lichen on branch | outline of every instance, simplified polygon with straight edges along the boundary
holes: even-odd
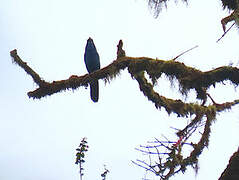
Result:
[[[175,59],[169,60],[161,60],[144,57],[128,57],[123,49],[123,41],[120,39],[118,46],[117,55],[117,59],[107,66],[92,73],[80,76],[72,75],[67,80],[59,80],[51,82],[46,82],[25,62],[17,55],[17,50],[13,50],[10,54],[14,62],[22,68],[31,76],[33,80],[39,87],[33,91],[29,92],[28,93],[29,98],[38,99],[67,90],[73,90],[82,86],[87,87],[91,81],[101,79],[107,83],[115,79],[122,70],[127,69],[133,80],[137,81],[139,85],[139,90],[154,104],[157,109],[164,108],[169,114],[174,113],[181,117],[190,117],[195,116],[190,121],[188,125],[176,132],[179,140],[175,142],[173,146],[169,145],[164,145],[161,141],[157,140],[160,146],[162,146],[167,149],[167,153],[166,159],[162,159],[160,150],[156,148],[159,161],[154,165],[139,161],[144,165],[137,165],[153,172],[157,175],[160,175],[162,179],[166,179],[179,172],[184,172],[189,165],[197,169],[198,158],[205,147],[208,147],[211,129],[211,125],[213,121],[220,112],[230,109],[233,106],[239,103],[237,99],[231,102],[224,102],[220,104],[215,102],[207,91],[210,86],[214,86],[218,83],[225,81],[229,81],[236,86],[239,84],[239,68],[228,66],[223,66],[209,71],[203,72],[195,68],[187,66],[183,63],[175,61]],[[154,90],[154,86],[161,83],[159,80],[163,73],[169,80],[176,79],[178,82],[180,87],[179,92],[185,94],[192,89],[197,93],[197,99],[204,100],[201,104],[196,100],[192,103],[187,103],[177,99],[171,99],[163,96]],[[190,138],[199,127],[204,127],[198,142],[189,141]],[[187,157],[183,157],[183,153],[185,145],[189,145],[192,147],[190,155]],[[208,97],[212,103],[206,104]],[[149,76],[149,78],[145,77],[146,72]],[[160,168],[158,170],[154,169],[154,167]]]
[[[207,90],[211,85],[215,86],[215,84],[228,80],[232,82],[236,87],[239,83],[239,68],[228,66],[223,66],[209,71],[203,72],[197,69],[187,66],[183,63],[172,60],[161,60],[144,57],[131,57],[125,56],[125,51],[122,49],[123,43],[120,39],[117,52],[117,59],[107,66],[90,74],[86,74],[81,76],[71,75],[68,79],[49,82],[42,80],[38,74],[19,57],[16,50],[11,51],[10,55],[13,59],[13,61],[26,71],[32,78],[35,83],[39,86],[36,90],[27,93],[29,97],[39,99],[48,95],[52,95],[59,92],[67,90],[73,90],[82,86],[86,88],[92,80],[99,79],[109,82],[119,74],[123,70],[127,68],[132,77],[138,81],[141,89],[142,90],[144,84],[144,94],[149,96],[149,100],[154,102],[157,108],[163,104],[168,112],[175,106],[179,106],[184,103],[177,100],[171,100],[170,107],[163,99],[166,97],[154,95],[153,85],[154,87],[163,73],[170,78],[168,79],[176,79],[179,84],[181,93],[186,94],[189,90],[194,89],[197,94],[197,98],[204,100],[207,98]],[[197,111],[195,110],[190,110],[184,107],[183,109],[179,110],[179,114],[185,115],[191,111]],[[148,83],[144,75],[145,71],[148,74],[153,83]]]

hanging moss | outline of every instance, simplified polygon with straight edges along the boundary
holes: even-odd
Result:
[[[184,64],[173,60],[167,61],[143,57],[136,58],[125,56],[125,52],[122,48],[124,42],[120,41],[118,46],[117,59],[107,66],[90,74],[79,76],[73,75],[68,78],[69,79],[50,82],[45,81],[17,55],[16,49],[9,54],[13,57],[13,61],[26,71],[26,73],[30,75],[35,83],[40,87],[35,90],[27,93],[29,97],[38,99],[56,93],[67,90],[74,90],[80,87],[87,87],[92,81],[101,79],[108,83],[115,79],[119,75],[121,71],[127,68],[132,78],[138,82],[140,91],[154,104],[157,109],[164,108],[168,114],[175,113],[179,117],[188,117],[194,115],[195,116],[186,127],[176,133],[179,137],[178,146],[166,147],[169,152],[166,161],[158,163],[157,166],[161,164],[161,170],[159,171],[154,170],[155,173],[166,179],[178,172],[185,172],[187,166],[190,165],[197,170],[198,157],[199,157],[205,147],[208,147],[212,123],[218,113],[229,109],[233,106],[239,103],[239,99],[232,102],[225,102],[221,104],[216,103],[207,92],[207,89],[211,86],[215,86],[216,83],[220,83],[226,80],[230,81],[233,85],[237,86],[239,83],[239,69],[235,67],[227,66],[220,67],[210,71],[203,72],[194,68],[189,67]],[[197,98],[203,100],[203,104],[198,104],[196,100],[194,103],[186,103],[178,99],[171,99],[163,96],[153,90],[163,73],[170,81],[177,80],[179,84],[181,93],[186,94],[189,90],[194,89],[197,94]],[[192,150],[189,156],[184,158],[182,155],[183,148],[185,143],[181,143],[182,140],[186,141],[191,134],[188,132],[195,130],[199,124],[204,125],[204,129],[199,141],[196,143],[190,143]],[[212,104],[205,106],[208,96],[211,100]],[[150,83],[145,76],[146,72],[151,80]],[[204,118],[206,118],[206,124],[202,123]]]
[[[154,14],[155,19],[156,18],[158,17],[160,12],[161,12],[163,8],[167,8],[167,4],[169,0],[148,0],[148,4],[149,8],[153,10]],[[182,0],[182,1],[187,3],[187,0]],[[175,2],[178,2],[178,0],[175,0]]]
[[[221,0],[224,10],[226,8],[230,10],[234,10],[238,8],[238,5],[237,0]]]

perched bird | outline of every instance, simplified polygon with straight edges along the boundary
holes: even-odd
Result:
[[[84,59],[86,67],[89,73],[91,73],[99,69],[100,69],[100,60],[99,55],[92,39],[89,36],[89,40],[88,38],[87,43],[85,49]],[[99,85],[98,80],[93,80],[90,84],[90,92],[91,98],[93,102],[97,102],[99,97]]]

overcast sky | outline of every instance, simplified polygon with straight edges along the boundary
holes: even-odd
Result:
[[[124,43],[124,48],[128,56],[137,57],[144,56],[167,60],[198,44],[198,48],[182,56],[177,60],[188,65],[204,71],[232,63],[236,66],[239,60],[238,55],[239,34],[235,26],[219,43],[215,42],[223,33],[220,22],[222,18],[230,13],[223,11],[219,0],[211,1],[202,1],[190,0],[188,5],[179,2],[176,7],[174,1],[168,5],[168,10],[163,10],[156,20],[148,8],[146,0],[102,0],[98,1],[62,0],[6,0],[1,3],[0,10],[0,80],[1,84],[0,105],[0,180],[75,180],[79,179],[78,168],[75,164],[75,150],[83,137],[87,137],[90,146],[86,158],[84,180],[100,179],[105,164],[110,171],[108,178],[112,180],[133,179],[137,180],[143,178],[145,174],[144,170],[132,164],[131,160],[139,159],[143,156],[133,148],[155,138],[161,138],[162,134],[173,137],[174,132],[169,126],[182,127],[187,121],[183,119],[177,119],[176,115],[168,116],[164,109],[156,110],[154,105],[140,92],[136,81],[131,79],[126,70],[109,84],[100,81],[100,94],[98,103],[93,103],[90,98],[89,89],[81,88],[73,92],[67,91],[37,100],[29,99],[26,93],[37,88],[30,77],[19,67],[12,63],[9,52],[17,48],[19,56],[31,66],[44,80],[49,81],[66,79],[73,75],[83,75],[87,73],[83,58],[85,45],[88,38],[92,36],[100,56],[101,67],[105,67],[116,58],[117,43],[121,38]],[[183,175],[179,174],[171,179],[177,180],[208,179],[217,179],[226,166],[230,157],[236,150],[239,143],[238,134],[239,120],[238,107],[234,107],[231,112],[221,113],[213,125],[209,148],[204,150],[199,162],[200,169],[197,177],[191,168]],[[232,100],[239,97],[233,85],[227,82],[227,86],[219,85],[210,89],[210,93],[218,103]],[[161,80],[158,86],[159,93],[172,98],[183,98],[171,88],[169,82]],[[203,2],[207,2],[208,6],[203,6]],[[191,96],[196,96],[192,91]]]

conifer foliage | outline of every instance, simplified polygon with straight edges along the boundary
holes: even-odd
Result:
[[[228,16],[222,19],[221,21],[222,27],[225,33],[226,31],[226,24],[229,22],[234,21],[234,22],[238,27],[239,25],[239,0],[221,0],[222,5],[223,9],[227,9],[233,12]],[[168,0],[147,0],[148,2],[149,7],[153,10],[154,14],[154,17],[158,17],[160,13],[163,8],[167,8],[167,3],[170,1]],[[182,0],[183,2],[188,3],[189,0]],[[205,1],[205,7],[207,2],[208,1]],[[175,0],[176,3],[179,0]]]

